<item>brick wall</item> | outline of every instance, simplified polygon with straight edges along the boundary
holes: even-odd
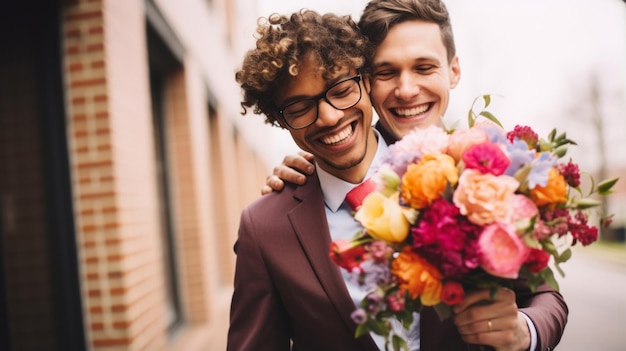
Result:
[[[159,231],[156,205],[157,195],[154,179],[154,162],[145,41],[145,20],[141,1],[93,1],[83,0],[66,7],[64,23],[69,123],[72,167],[74,177],[77,241],[80,248],[84,303],[89,342],[93,349],[155,350],[164,349],[167,341],[164,324],[163,281],[160,261]]]
[[[92,350],[224,350],[234,263],[233,248],[241,207],[258,196],[265,177],[265,167],[244,140],[236,138],[236,129],[229,115],[236,101],[210,101],[205,67],[208,63],[193,54],[195,50],[189,47],[181,68],[165,78],[165,124],[171,188],[175,248],[184,326],[175,334],[168,332],[166,322],[167,309],[157,185],[146,39],[146,17],[143,0],[77,0],[66,3],[64,22],[68,116],[77,230],[86,325],[89,345]],[[167,15],[184,17],[183,13],[167,13],[175,11],[191,11],[196,15],[208,5],[200,0],[164,3]],[[195,33],[196,37],[186,42],[200,42],[203,33]],[[188,28],[180,32],[194,34]],[[199,17],[195,20],[206,22],[206,18]]]

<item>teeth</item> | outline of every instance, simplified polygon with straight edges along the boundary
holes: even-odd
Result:
[[[405,109],[396,108],[395,111],[396,114],[403,117],[410,117],[425,113],[429,108],[431,104],[424,104],[417,107]]]
[[[351,125],[348,125],[348,126],[339,132],[331,136],[328,136],[321,138],[322,143],[329,145],[336,144],[337,144],[349,138],[353,133]]]

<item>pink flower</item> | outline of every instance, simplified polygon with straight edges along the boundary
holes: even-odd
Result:
[[[491,174],[482,174],[476,170],[466,169],[461,175],[459,179],[458,186],[453,195],[453,202],[460,210],[461,214],[467,215],[470,221],[478,225],[484,225],[499,221],[506,220],[509,216],[509,211],[511,204],[510,199],[520,184],[515,178],[503,175],[499,176],[495,176]]]
[[[398,312],[403,310],[405,306],[405,300],[404,295],[399,289],[395,292],[390,294],[386,297],[387,304],[389,305],[390,310],[394,312]]]
[[[485,227],[479,239],[479,245],[481,252],[480,260],[482,268],[487,272],[495,276],[503,278],[514,279],[518,278],[519,269],[525,261],[529,253],[529,249],[517,234],[513,225],[506,223],[496,222]]]
[[[518,194],[514,194],[511,198],[511,223],[520,220],[531,219],[534,217],[539,215],[539,211],[535,203],[529,198],[523,195]]]
[[[368,247],[369,253],[373,261],[377,263],[384,263],[388,262],[389,258],[392,257],[393,252],[393,248],[392,248],[383,240],[374,240]]]
[[[502,149],[500,145],[496,143],[487,142],[487,143],[476,144],[471,146],[463,153],[462,158],[467,169],[475,169],[484,174],[489,173],[498,176],[504,173],[510,164],[510,161],[508,157]]]
[[[469,147],[475,144],[483,143],[488,141],[488,136],[486,132],[480,128],[471,128],[469,129],[463,129],[457,130],[450,135],[447,152],[449,155],[453,157],[456,162],[459,162],[464,151]]]

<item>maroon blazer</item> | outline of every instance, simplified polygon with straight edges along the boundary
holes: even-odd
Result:
[[[238,239],[234,247],[237,258],[231,309],[227,351],[323,351],[378,350],[371,337],[365,336],[355,339],[356,324],[349,318],[355,307],[346,287],[339,268],[328,258],[331,241],[326,218],[322,193],[317,175],[308,176],[306,185],[297,187],[287,183],[283,191],[265,195],[251,204],[242,211]],[[531,294],[522,288],[518,293],[523,311],[534,321],[539,334],[540,344],[538,350],[547,350],[557,344],[563,331],[568,311],[561,295],[553,291]],[[440,350],[467,350],[451,320],[440,321],[432,309],[427,308],[422,311],[421,330],[421,351]]]

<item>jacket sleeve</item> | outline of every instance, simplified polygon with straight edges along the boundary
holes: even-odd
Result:
[[[517,291],[519,310],[527,315],[532,321],[537,331],[538,337],[537,351],[553,350],[560,341],[566,325],[569,311],[566,303],[562,295],[546,284],[539,286],[535,292],[526,291],[521,293]]]
[[[278,294],[274,287],[263,257],[262,244],[259,240],[250,210],[247,208],[242,212],[237,242],[234,247],[237,256],[235,272],[233,297],[231,302],[230,323],[227,345],[227,351],[245,351],[249,350],[260,351],[281,351],[290,349],[289,328],[285,311],[281,304]]]

